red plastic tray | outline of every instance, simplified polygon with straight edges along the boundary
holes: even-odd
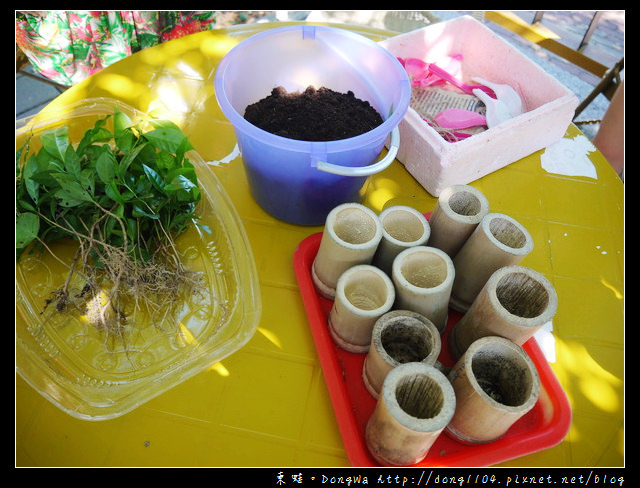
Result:
[[[377,402],[366,389],[362,379],[362,368],[366,354],[350,353],[335,345],[327,328],[327,318],[333,302],[324,298],[317,293],[311,275],[311,267],[320,245],[322,234],[318,232],[301,241],[294,255],[294,266],[300,290],[346,451],[351,464],[355,466],[379,466],[368,452],[364,437],[366,424]],[[566,395],[549,366],[536,341],[532,338],[522,346],[537,368],[541,383],[540,397],[533,409],[515,423],[503,437],[490,443],[481,445],[465,445],[454,440],[443,432],[438,438],[425,458],[416,466],[433,467],[440,466],[475,467],[492,465],[551,447],[561,442],[567,433],[571,422],[571,411]],[[442,350],[439,359],[444,366],[453,366],[454,362],[448,351],[447,342],[451,327],[462,317],[458,311],[450,310],[447,326],[442,336]]]

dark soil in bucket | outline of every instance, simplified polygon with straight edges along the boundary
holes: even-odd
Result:
[[[309,87],[303,92],[288,93],[283,87],[277,87],[272,90],[271,94],[246,108],[244,118],[256,126],[273,134],[292,139],[310,141],[329,141],[349,138],[368,132],[383,122],[379,113],[366,101],[359,99],[350,90],[345,94],[323,87],[319,88]]]

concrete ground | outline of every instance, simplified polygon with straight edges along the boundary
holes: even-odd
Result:
[[[271,11],[257,21],[259,22],[298,21],[314,21],[354,23],[404,32],[435,22],[448,20],[461,15],[471,15],[482,21],[490,28],[521,51],[576,94],[579,99],[583,101],[600,80],[593,75],[484,18],[482,11],[359,11]],[[604,11],[595,31],[582,53],[609,67],[624,55],[625,11]],[[16,77],[16,119],[36,113],[60,93],[58,89],[44,82],[17,72]],[[546,11],[542,23],[561,36],[563,43],[575,49],[586,31],[594,11]],[[597,123],[580,123],[586,121],[600,121],[610,102],[602,95],[598,95],[594,100],[579,116],[577,122],[587,136],[593,137],[598,127]],[[527,22],[532,22],[535,11],[517,11],[518,15]]]

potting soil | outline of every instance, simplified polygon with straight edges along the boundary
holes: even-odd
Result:
[[[283,87],[275,87],[270,95],[247,107],[245,111],[244,118],[256,126],[273,134],[292,139],[310,141],[329,141],[349,138],[368,132],[383,122],[379,113],[366,101],[357,98],[352,91],[342,93],[323,87],[317,89],[311,86],[303,92],[288,93]]]

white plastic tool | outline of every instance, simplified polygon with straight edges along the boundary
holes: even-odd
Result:
[[[523,113],[523,103],[521,97],[513,87],[507,84],[501,84],[490,82],[479,77],[474,77],[473,80],[492,89],[496,96],[496,98],[505,104],[513,117]]]
[[[509,109],[505,103],[499,99],[493,99],[483,91],[477,88],[473,90],[473,94],[479,98],[486,106],[486,118],[488,127],[491,128],[513,117]]]

